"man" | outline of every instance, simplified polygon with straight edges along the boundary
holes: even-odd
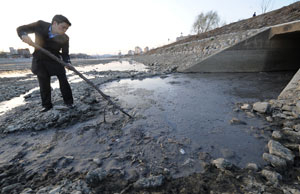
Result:
[[[65,16],[61,15],[55,15],[52,20],[51,24],[40,20],[34,23],[29,24],[18,27],[17,30],[18,35],[22,40],[24,42],[30,45],[33,43],[31,39],[27,34],[34,33],[35,35],[35,43],[42,47],[42,48],[46,49],[59,58],[62,57],[63,61],[70,64],[69,49],[69,37],[65,34],[68,29],[71,25],[69,21]],[[63,66],[59,63],[46,55],[36,48],[33,54],[32,66],[31,69],[33,73],[37,76],[40,88],[40,92],[42,103],[43,108],[40,112],[45,112],[51,109],[53,106],[51,102],[51,85],[50,87],[51,76],[57,76],[59,82],[61,93],[63,97],[64,102],[68,107],[73,108],[73,100],[72,91],[67,79],[65,70]]]

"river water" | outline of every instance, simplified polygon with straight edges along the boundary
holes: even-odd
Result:
[[[213,158],[224,157],[228,159],[237,165],[243,167],[249,162],[254,162],[263,165],[262,156],[268,138],[265,138],[260,129],[269,125],[266,121],[262,119],[248,116],[243,111],[233,111],[238,107],[236,103],[251,103],[276,98],[292,77],[295,72],[276,72],[274,73],[212,73],[208,74],[204,73],[194,74],[171,74],[166,76],[149,78],[142,80],[136,80],[126,79],[107,84],[103,88],[104,92],[119,99],[123,107],[132,108],[144,119],[138,119],[131,124],[126,126],[124,130],[138,127],[143,131],[155,137],[165,136],[178,139],[186,139],[190,141],[190,146],[181,152],[195,152],[198,150],[209,153]],[[230,124],[230,120],[235,117],[247,123],[244,125],[234,125]]]

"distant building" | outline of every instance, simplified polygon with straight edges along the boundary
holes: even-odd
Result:
[[[9,47],[10,53],[12,55],[18,54],[17,50],[12,47]]]
[[[1,50],[0,54],[0,58],[7,58],[7,53],[6,52],[2,52]]]
[[[7,54],[7,57],[12,58],[30,58],[32,56],[29,49],[28,48],[22,49],[17,49],[17,50],[12,47],[9,47],[9,51],[10,50]],[[2,56],[3,58],[3,53]]]
[[[128,53],[128,55],[134,55],[134,51],[133,50],[129,50]]]
[[[135,54],[142,54],[142,49],[140,47],[136,46],[135,49]]]
[[[144,48],[144,53],[148,52],[149,51],[149,47],[148,46]]]
[[[27,47],[26,49],[18,49],[17,52],[18,54],[27,58],[29,58],[31,56],[30,51]]]

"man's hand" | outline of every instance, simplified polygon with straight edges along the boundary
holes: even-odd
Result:
[[[34,43],[31,38],[27,35],[22,35],[22,37],[21,37],[23,42],[24,42],[30,45],[33,45]]]

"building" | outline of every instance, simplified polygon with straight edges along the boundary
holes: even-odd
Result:
[[[26,58],[27,58],[31,57],[30,50],[27,48],[23,49],[18,49],[17,52],[18,54]]]
[[[148,52],[149,51],[149,47],[148,46],[144,48],[144,53]]]
[[[12,47],[9,47],[10,53],[12,55],[18,54],[17,50]]]
[[[134,55],[134,51],[133,50],[129,50],[128,53],[128,55]]]
[[[140,47],[136,46],[135,49],[135,54],[142,54],[142,49]]]
[[[10,50],[8,54],[7,52],[7,57],[12,58],[30,58],[32,56],[29,49],[28,48],[22,49],[17,49],[17,50],[12,47],[9,47],[9,51]],[[1,56],[3,57],[4,55],[2,54]]]

